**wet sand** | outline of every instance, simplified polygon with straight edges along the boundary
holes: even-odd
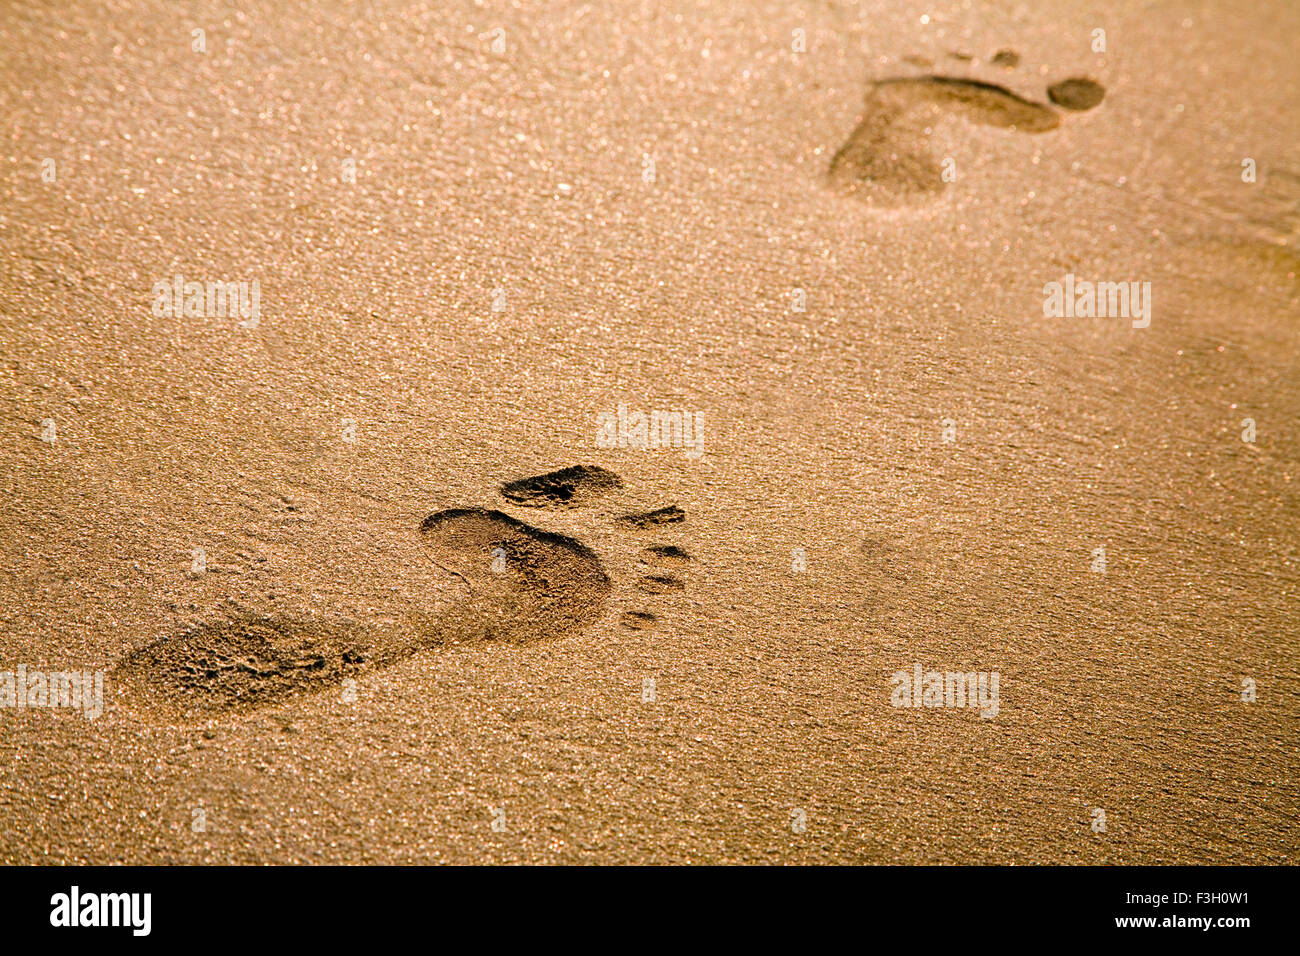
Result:
[[[1247,16],[1207,3],[988,5],[661,5],[326,3],[239,12],[220,4],[8,5],[0,14],[0,164],[0,670],[104,671],[104,714],[0,706],[0,861],[7,863],[1295,863],[1300,840],[1297,367],[1300,183],[1294,103],[1300,9],[1278,0]],[[1065,278],[1150,284],[1150,321],[1044,315],[1044,286]],[[927,671],[998,674],[998,707],[898,707],[893,675]],[[258,281],[258,316],[159,314],[155,284]],[[681,411],[694,440],[636,449],[637,414]]]

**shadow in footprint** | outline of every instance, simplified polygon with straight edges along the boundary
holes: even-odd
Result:
[[[942,76],[889,79],[873,84],[867,92],[863,118],[831,162],[827,179],[833,187],[884,206],[906,205],[935,195],[945,187],[939,163],[926,149],[927,130],[943,112],[955,114],[974,124],[1031,133],[1043,133],[1058,128],[1060,116],[1047,105],[1030,101],[997,84]]]

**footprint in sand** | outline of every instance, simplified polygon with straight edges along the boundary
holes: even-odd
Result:
[[[999,84],[930,74],[922,77],[886,79],[872,84],[867,91],[863,116],[849,138],[831,160],[827,180],[833,188],[887,208],[908,205],[932,198],[946,187],[939,162],[925,146],[936,121],[947,112],[973,123],[1027,133],[1044,133],[1058,128],[1061,116],[1048,105],[1026,99]],[[1074,78],[1053,85],[1048,92],[1053,102],[1069,110],[1086,110],[1098,105],[1104,96],[1104,87],[1090,79]],[[1001,51],[995,60],[1001,67],[1016,63],[1014,51]]]
[[[470,642],[524,643],[576,634],[602,618],[613,587],[599,556],[578,540],[536,528],[495,509],[459,508],[431,513],[416,531],[432,564],[458,582],[462,592],[452,609],[388,626],[246,617],[195,627],[133,651],[116,667],[113,678],[147,706],[159,706],[171,715],[206,717],[252,710],[327,687],[398,662],[426,649]],[[502,485],[502,495],[515,503],[540,508],[573,508],[623,487],[618,475],[593,466],[579,466]],[[640,554],[644,569],[636,588],[657,596],[685,588],[673,571],[690,564],[690,554],[675,545],[653,544]],[[684,513],[674,507],[628,517],[620,525],[642,529],[684,520]],[[636,609],[621,616],[625,626],[641,629],[654,625],[654,614]]]

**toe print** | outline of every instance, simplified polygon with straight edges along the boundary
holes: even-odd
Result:
[[[648,512],[625,515],[618,519],[622,524],[639,528],[651,528],[656,526],[674,523],[682,523],[685,519],[685,513],[678,507],[674,505]]]
[[[1048,90],[1049,99],[1055,104],[1072,111],[1082,111],[1090,109],[1100,104],[1104,98],[1105,90],[1101,84],[1086,78],[1071,78],[1052,85]]]
[[[691,561],[691,555],[685,550],[674,545],[652,545],[641,551],[641,559],[646,563],[653,566],[683,567]]]
[[[681,580],[671,575],[655,574],[642,576],[638,583],[638,588],[648,594],[662,594],[670,592],[683,590],[685,586]]]
[[[639,554],[642,570],[635,586],[640,593],[656,596],[668,595],[686,590],[686,582],[676,573],[688,568],[694,560],[689,552],[678,545],[656,543],[645,547]],[[621,523],[640,529],[685,521],[685,513],[673,506],[639,515],[625,516]],[[630,629],[641,630],[653,627],[657,620],[657,616],[647,610],[625,612],[621,618],[622,625]]]
[[[501,492],[504,497],[517,504],[530,507],[574,507],[582,505],[622,487],[622,480],[618,475],[597,466],[578,465],[545,474],[513,481],[502,485]]]

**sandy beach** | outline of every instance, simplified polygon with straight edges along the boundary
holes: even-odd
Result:
[[[1300,362],[1300,159],[1297,155],[1300,5],[1199,2],[676,3],[107,2],[16,2],[0,15],[0,863],[1294,864],[1300,851]],[[55,706],[52,674],[83,674],[81,706]]]

